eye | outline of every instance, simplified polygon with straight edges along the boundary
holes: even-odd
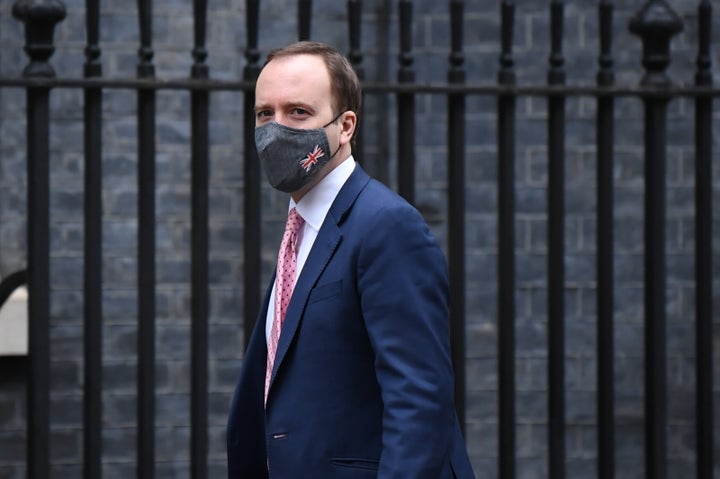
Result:
[[[296,107],[291,110],[291,115],[295,117],[305,117],[309,116],[309,112],[306,110],[302,108]]]
[[[255,114],[256,123],[262,123],[267,121],[272,118],[273,114],[270,110],[258,110]]]

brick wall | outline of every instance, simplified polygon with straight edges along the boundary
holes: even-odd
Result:
[[[136,96],[129,90],[104,92],[103,155],[104,182],[103,463],[106,478],[133,477],[135,464],[136,336]],[[157,160],[157,477],[183,478],[189,476],[189,244],[190,156],[189,95],[179,90],[158,93]],[[82,197],[83,193],[82,92],[60,89],[52,91],[51,166],[52,478],[80,477],[82,465]],[[478,478],[496,478],[497,444],[496,194],[495,99],[477,96],[467,99],[467,443]],[[535,97],[518,99],[517,192],[517,414],[518,478],[546,478],[546,358],[546,101]],[[211,96],[210,350],[209,477],[223,477],[225,469],[224,422],[242,357],[243,180],[242,93],[218,91]],[[574,97],[567,102],[566,214],[566,401],[568,477],[595,478],[595,192],[594,99]],[[615,175],[616,447],[619,479],[643,476],[643,190],[642,103],[635,99],[617,100]],[[669,478],[694,470],[693,112],[692,102],[683,98],[670,103],[667,196],[668,307]],[[4,87],[0,91],[0,278],[25,266],[25,155],[24,90]],[[443,245],[446,241],[446,191],[445,98],[425,95],[417,97],[417,203]],[[24,360],[0,358],[0,478],[24,478],[25,422]],[[158,78],[187,77],[192,61],[192,10],[187,1],[154,1],[154,56]],[[244,65],[245,31],[244,2],[209,1],[208,44],[211,77],[240,79]],[[414,64],[419,82],[443,82],[448,68],[449,16],[445,2],[415,1]],[[105,77],[133,77],[137,63],[138,27],[135,2],[108,0],[102,4],[101,55]],[[363,51],[367,80],[393,81],[397,70],[397,15],[395,3],[373,0],[363,5]],[[498,67],[499,14],[497,5],[475,0],[466,2],[465,47],[468,82],[494,83]],[[544,83],[547,69],[549,26],[546,1],[526,0],[518,3],[514,50],[520,84]],[[569,83],[593,84],[597,65],[597,2],[566,1],[564,50]],[[369,95],[366,105],[366,157],[362,161],[386,166],[388,184],[396,185],[395,109],[393,96]],[[51,61],[60,76],[79,77],[84,63],[84,1],[67,0],[68,15],[56,31],[57,50]],[[617,1],[614,52],[618,83],[634,87],[642,75],[639,40],[627,33],[627,21],[643,2]],[[261,2],[260,46],[262,53],[296,38],[295,2],[269,0]],[[671,74],[677,82],[690,84],[694,73],[697,1],[675,0],[670,3],[685,20],[685,31],[674,40]],[[21,24],[11,17],[11,2],[0,3],[0,76],[16,77],[26,63]],[[287,197],[265,188],[263,192],[263,289],[274,263]],[[317,0],[312,37],[349,51],[344,2]],[[720,105],[715,102],[714,198],[720,197]],[[720,295],[715,293],[715,352],[720,355]],[[714,235],[715,284],[720,284],[720,234]],[[720,404],[720,367],[715,367],[715,404]],[[715,200],[714,231],[720,233],[720,201]],[[720,53],[714,49],[714,78],[720,78]],[[713,45],[720,44],[720,29],[715,28]],[[716,449],[720,442],[720,427],[715,426]]]

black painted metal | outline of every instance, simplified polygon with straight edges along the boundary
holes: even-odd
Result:
[[[515,149],[516,97],[512,95],[499,95],[498,100],[498,129],[497,134],[498,162],[498,277],[498,443],[498,478],[503,479],[515,479],[516,445],[515,425],[516,421],[515,402],[516,391],[515,376],[515,185]],[[498,84],[512,86],[516,81],[512,49],[514,32],[515,3],[509,0],[504,0],[501,5],[501,37],[502,51],[499,61]]]
[[[27,130],[27,279],[29,299],[28,304],[28,339],[29,361],[27,392],[27,415],[27,477],[31,479],[49,478],[50,453],[49,448],[50,364],[49,315],[49,237],[49,88],[39,87],[28,87],[26,92]],[[13,6],[12,15],[25,24],[25,50],[31,60],[22,73],[24,77],[53,77],[56,73],[48,61],[54,51],[53,38],[55,25],[65,18],[65,6],[59,1],[51,1],[41,4],[19,0]]]
[[[597,232],[596,237],[597,257],[597,423],[598,459],[597,463],[598,477],[604,479],[611,479],[615,476],[614,427],[614,327],[613,258],[613,167],[614,145],[614,99],[611,95],[597,98],[596,138],[597,158]],[[602,87],[612,86],[615,82],[611,49],[612,45],[613,3],[605,0],[599,4],[599,27],[600,41],[599,70],[597,76],[597,84]]]
[[[665,188],[668,97],[659,96],[644,98],[645,116],[644,140],[645,144],[645,275],[644,283],[645,325],[645,446],[646,478],[665,479],[667,475],[667,402],[666,379],[667,372],[666,353],[666,299],[665,288],[666,278],[665,233],[666,195]],[[682,22],[675,12],[662,0],[651,0],[644,5],[630,21],[629,28],[632,33],[640,36],[643,42],[643,65],[647,71],[641,82],[647,86],[662,88],[672,83],[665,72],[670,62],[669,49],[671,37],[682,30]]]
[[[28,159],[27,170],[28,184],[27,189],[28,219],[27,228],[28,244],[28,323],[34,325],[28,330],[29,375],[27,395],[28,411],[34,411],[27,417],[28,437],[28,478],[48,478],[49,468],[49,370],[50,354],[49,331],[49,148],[49,90],[29,88],[27,92],[27,151]]]
[[[137,475],[138,479],[149,479],[154,477],[155,445],[155,297],[156,292],[155,263],[155,225],[156,219],[155,196],[155,160],[156,92],[151,90],[139,90],[137,102],[138,106],[138,280],[138,368]],[[151,78],[156,74],[152,60],[154,53],[152,47],[152,0],[138,0],[141,46],[139,50],[139,62],[136,75],[140,78]]]
[[[697,479],[713,479],[713,426],[714,422],[713,409],[712,280],[713,257],[712,252],[712,119],[713,101],[712,97],[697,97],[695,103],[696,183],[695,187],[696,215],[695,232],[696,236],[695,253],[696,281],[696,414]],[[695,82],[699,86],[708,86],[713,84],[710,52],[712,17],[712,7],[709,0],[702,0],[698,8],[699,30],[699,49]]]
[[[350,50],[348,56],[348,58],[361,82],[365,80],[365,75],[364,68],[362,64],[363,58],[361,47],[361,34],[362,2],[359,0],[348,0],[348,25]],[[364,116],[362,112],[357,112],[359,116],[357,128],[352,144],[353,155],[357,161],[361,162],[366,170],[374,177],[378,166],[369,162],[364,155],[363,127],[364,121]]]
[[[415,94],[411,92],[397,93],[398,123],[397,127],[398,141],[397,145],[398,151],[398,193],[411,203],[415,201],[415,170],[414,166],[415,156]],[[400,28],[400,48],[398,78],[398,83],[409,83],[415,81],[415,73],[412,67],[413,62],[412,47],[412,21],[413,3],[408,0],[401,0],[399,4]]]
[[[312,7],[312,0],[298,0],[298,40],[302,41],[310,39],[311,33]]]
[[[85,154],[84,237],[84,403],[84,428],[83,433],[84,463],[83,478],[88,479],[98,479],[102,477],[102,401],[101,397],[102,385],[102,90],[98,88],[89,88],[84,90],[84,136]],[[86,0],[86,29],[87,33],[86,60],[84,67],[84,77],[89,78],[102,76],[101,51],[99,45],[99,0]]]
[[[448,258],[450,289],[450,319],[452,362],[455,374],[455,404],[461,427],[465,427],[466,396],[465,373],[465,288],[465,125],[466,99],[464,95],[452,94],[448,96]],[[454,0],[450,2],[451,36],[451,50],[449,62],[448,82],[454,84],[466,82],[466,73],[464,68],[463,39],[463,21],[464,1]]]
[[[208,313],[209,295],[208,252],[209,246],[208,233],[209,138],[209,92],[201,90],[192,90],[191,95],[192,192],[191,275],[191,311],[192,315],[191,354],[191,475],[192,479],[204,479],[208,476],[207,465],[208,391]],[[205,46],[206,34],[207,0],[194,0],[194,48],[192,54],[194,62],[191,68],[191,77],[197,79],[206,79],[209,75],[209,69],[205,62],[208,54]]]
[[[47,62],[54,52],[53,40],[55,25],[65,18],[66,13],[64,4],[59,0],[50,0],[40,3],[30,0],[17,0],[13,5],[12,13],[15,18],[23,22],[25,27],[25,51],[29,58],[29,62],[23,71],[23,79],[28,80],[35,78],[52,78],[56,76],[54,68]]]
[[[565,319],[564,296],[565,292],[564,241],[564,198],[565,174],[564,170],[565,152],[564,144],[565,136],[565,97],[550,95],[548,99],[548,255],[547,263],[548,267],[548,457],[549,477],[556,479],[563,479],[565,475]],[[565,83],[564,59],[562,53],[563,23],[564,5],[562,1],[552,0],[551,5],[551,53],[549,61],[548,85],[561,85]]]
[[[611,96],[615,98],[642,98],[653,97],[659,94],[657,88],[641,85],[629,86],[619,85],[611,87],[600,87],[590,84],[558,85],[534,85],[526,84],[505,86],[496,84],[476,82],[452,85],[444,83],[410,82],[406,83],[366,81],[362,86],[365,94],[381,95],[405,93],[446,95],[452,93],[460,93],[471,96],[496,96],[505,95],[546,97],[551,95],[563,97],[602,96]],[[197,80],[190,78],[96,78],[67,77],[57,78],[39,77],[23,78],[2,76],[0,80],[0,87],[89,88],[145,90],[165,91],[176,90],[238,91],[243,92],[254,89],[254,81],[209,79],[205,80]],[[696,86],[683,83],[664,86],[661,93],[665,97],[710,97],[715,98],[720,97],[720,89],[716,86]]]
[[[244,92],[244,191],[244,270],[243,274],[244,300],[244,339],[246,347],[250,338],[260,306],[261,239],[261,178],[260,165],[255,146],[254,133],[255,122],[254,113],[255,96],[254,91],[254,84],[260,72],[258,42],[259,0],[246,0],[246,10],[247,46],[245,51],[246,63],[243,72],[243,78],[249,87]]]
[[[28,161],[27,170],[28,184],[27,188],[28,216],[27,230],[28,242],[28,322],[34,326],[28,330],[29,376],[27,395],[28,411],[34,411],[27,417],[28,437],[28,478],[46,478],[49,473],[49,368],[50,354],[49,331],[49,150],[49,89],[27,89],[27,141]]]

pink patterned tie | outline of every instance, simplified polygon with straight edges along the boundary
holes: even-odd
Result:
[[[268,348],[265,384],[265,400],[266,402],[276,353],[281,330],[287,308],[291,298],[295,283],[296,269],[296,247],[299,229],[304,223],[303,219],[293,207],[289,213],[278,256],[276,276],[274,313]]]

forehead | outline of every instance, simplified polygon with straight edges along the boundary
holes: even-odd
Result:
[[[261,105],[271,105],[284,103],[305,104],[320,106],[331,101],[330,77],[324,61],[320,56],[303,54],[272,59],[262,70],[258,78],[256,86],[256,104]]]

